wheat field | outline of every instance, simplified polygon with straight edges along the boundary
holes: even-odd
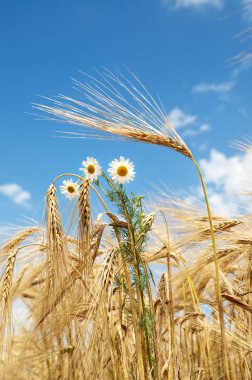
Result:
[[[80,101],[64,96],[34,106],[44,117],[94,130],[95,134],[84,131],[81,136],[100,140],[115,134],[119,139],[127,139],[171,149],[174,155],[181,154],[194,165],[198,173],[205,201],[193,204],[160,191],[145,198],[140,194],[129,194],[124,183],[134,179],[134,164],[123,157],[110,163],[109,174],[101,168],[97,160],[89,157],[83,162],[82,173],[55,174],[55,179],[49,184],[45,199],[45,212],[40,224],[23,228],[12,236],[0,247],[1,293],[1,308],[0,341],[1,346],[0,379],[32,380],[45,379],[91,380],[95,379],[138,380],[154,379],[161,380],[215,380],[220,379],[235,380],[252,379],[252,267],[252,215],[228,218],[212,212],[201,170],[190,149],[169,122],[163,109],[135,76],[117,78],[106,70],[99,78],[89,78],[86,83],[74,82],[84,99]],[[251,143],[242,144],[242,149],[251,150]],[[68,206],[63,207],[61,199],[65,195]],[[95,213],[94,203],[99,205],[101,211]],[[67,136],[78,137],[77,133],[70,131]]]

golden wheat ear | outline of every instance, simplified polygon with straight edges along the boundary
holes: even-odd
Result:
[[[99,74],[101,79],[89,77],[89,81],[82,83],[78,81],[74,81],[75,86],[85,98],[81,101],[61,95],[59,97],[60,100],[52,99],[48,99],[53,105],[34,104],[33,107],[45,113],[52,115],[52,119],[59,121],[100,131],[120,136],[124,138],[146,143],[167,147],[180,153],[192,159],[192,154],[190,150],[174,128],[170,123],[162,107],[151,95],[135,75],[130,73],[129,78],[123,76],[117,77],[108,71]],[[100,137],[83,134],[73,133],[73,137]]]
[[[39,228],[37,227],[29,227],[21,231],[16,234],[10,239],[2,246],[0,248],[0,252],[1,258],[7,254],[15,249],[22,243],[31,235],[39,231]]]
[[[53,293],[55,289],[62,286],[64,282],[65,275],[66,269],[66,250],[65,239],[58,204],[55,186],[53,182],[49,187],[46,196],[46,231],[47,261],[48,267],[47,278],[49,293],[49,295]]]
[[[91,217],[90,198],[89,200],[90,194],[90,181],[83,179],[80,188],[80,192],[78,202],[79,215],[78,226],[78,235],[79,255],[81,260],[83,260],[84,266],[84,270],[87,271],[91,268],[91,264],[92,258],[90,252],[90,242],[92,233],[91,228]]]
[[[13,279],[14,269],[16,261],[16,257],[19,249],[17,249],[11,253],[8,258],[6,267],[3,276],[0,293],[1,301],[0,307],[1,312],[0,335],[0,353],[5,347],[6,343],[10,344],[11,333],[12,327],[12,314],[13,292]]]

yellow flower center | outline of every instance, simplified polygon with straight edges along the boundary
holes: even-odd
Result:
[[[89,174],[93,174],[95,171],[95,166],[93,164],[89,164],[87,167],[87,170]]]
[[[75,188],[71,185],[70,184],[67,188],[67,191],[70,193],[74,193],[75,192]]]
[[[117,173],[119,176],[123,176],[122,177],[127,175],[128,171],[127,167],[123,165],[122,165],[118,167],[117,169]]]

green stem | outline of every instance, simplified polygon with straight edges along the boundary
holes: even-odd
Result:
[[[132,246],[134,250],[133,261],[135,274],[139,276],[141,275],[140,266],[140,262],[137,251],[135,248],[135,241],[132,226],[124,200],[120,192],[113,182],[107,177],[105,173],[103,173],[103,175],[106,179],[109,185],[116,191],[120,198],[124,213],[128,227],[130,241]],[[147,355],[151,372],[152,377],[155,378],[151,355],[148,331],[146,324],[144,322],[144,328],[146,343]],[[139,310],[140,315],[141,319],[145,310],[144,298],[142,289],[137,288],[137,292],[138,298],[141,302],[141,306]]]
[[[135,332],[136,346],[137,359],[138,363],[139,378],[140,380],[144,380],[145,376],[145,368],[143,359],[144,359],[142,354],[141,356],[142,350],[141,339],[141,335],[137,321],[137,311],[135,305],[134,291],[133,288],[130,277],[130,274],[128,270],[127,264],[124,257],[122,255],[122,261],[128,287],[132,313],[133,321],[133,327]],[[123,243],[119,232],[117,227],[114,227],[115,234],[119,245]],[[110,179],[106,177],[106,178],[110,184],[114,189],[114,190],[118,191],[118,190],[114,184]],[[107,195],[106,191],[102,188],[100,184],[99,183],[99,188]],[[104,176],[106,176],[105,173]]]
[[[135,239],[132,227],[132,224],[128,214],[127,208],[125,204],[124,200],[120,193],[119,191],[118,193],[120,197],[128,227],[131,244],[133,248],[135,261],[134,266],[136,266],[137,274],[139,278],[141,276],[140,261],[139,259],[137,250],[135,249],[136,245]],[[155,378],[154,371],[151,354],[149,338],[148,330],[146,324],[147,323],[144,323],[144,327],[146,343],[147,354],[151,373],[153,379]],[[142,318],[144,313],[145,313],[145,307],[143,290],[139,289],[141,304],[142,308],[140,317]]]

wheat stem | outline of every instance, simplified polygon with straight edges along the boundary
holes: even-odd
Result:
[[[198,172],[200,179],[204,195],[206,205],[207,209],[210,227],[211,233],[212,246],[214,255],[214,259],[216,276],[216,296],[218,305],[219,315],[220,328],[221,332],[222,348],[222,353],[224,368],[224,375],[227,380],[230,380],[228,359],[226,339],[225,332],[225,324],[224,319],[223,302],[221,292],[220,274],[216,244],[212,215],[208,197],[206,188],[203,176],[200,168],[198,164],[194,158],[192,160]]]

